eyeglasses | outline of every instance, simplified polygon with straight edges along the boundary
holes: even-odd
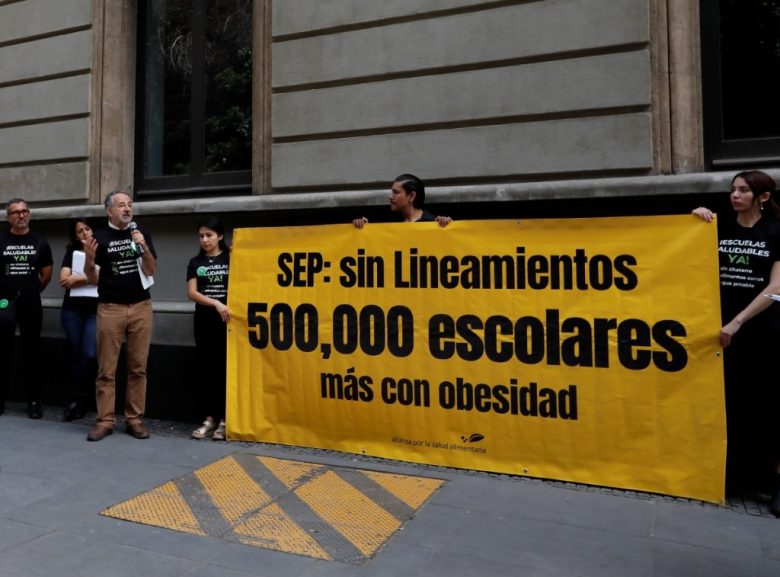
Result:
[[[27,209],[18,209],[20,210],[9,211],[8,214],[10,216],[25,216],[30,214],[30,211]]]

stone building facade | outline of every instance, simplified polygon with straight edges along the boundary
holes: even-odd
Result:
[[[387,185],[398,172],[417,173],[429,185],[428,203],[455,218],[668,212],[685,211],[727,189],[731,172],[759,166],[780,177],[780,129],[767,120],[765,133],[732,136],[718,121],[729,107],[738,108],[722,88],[735,82],[721,67],[724,13],[735,8],[730,0],[301,0],[0,0],[0,197],[30,199],[34,227],[48,236],[58,262],[64,251],[66,222],[74,216],[103,217],[101,199],[112,189],[132,190],[139,219],[154,232],[160,267],[154,293],[156,323],[150,383],[150,413],[167,414],[179,410],[176,402],[152,391],[163,382],[174,393],[188,388],[192,305],[187,301],[184,274],[187,259],[198,250],[194,225],[204,213],[218,213],[229,227],[348,222],[355,214],[386,217]],[[239,147],[229,138],[213,148],[243,155],[246,164],[221,171],[207,150],[214,125],[227,120],[208,106],[218,73],[210,53],[244,41],[249,75],[246,129]],[[46,331],[54,355],[61,335],[57,316],[62,290],[54,283],[45,291]],[[169,102],[181,77],[195,80],[188,104]],[[193,155],[175,163],[170,158],[188,146]],[[57,400],[57,374],[51,373],[52,399]],[[177,75],[165,76],[177,56]]]

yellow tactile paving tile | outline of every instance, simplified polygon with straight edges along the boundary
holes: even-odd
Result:
[[[441,480],[294,461],[248,454],[240,452],[221,459],[132,499],[106,509],[102,514],[135,522],[322,559],[360,564],[374,554],[442,484]]]
[[[225,458],[197,470],[193,474],[201,483],[215,505],[230,524],[241,520],[248,514],[271,503],[272,499],[262,487],[255,483],[238,463],[233,458]]]
[[[199,535],[205,535],[199,524],[176,485],[172,481],[132,499],[108,508],[100,513],[103,515],[122,519],[148,525],[167,528],[183,532]]]
[[[258,456],[257,459],[263,464],[281,481],[290,489],[296,488],[301,482],[310,478],[313,473],[320,471],[326,468],[324,465],[320,465],[308,463],[298,462],[275,458]]]
[[[401,525],[398,520],[334,473],[329,471],[297,489],[296,494],[306,501],[319,516],[337,530],[366,556],[372,555]]]
[[[245,521],[236,526],[234,530],[242,543],[327,560],[331,558],[313,538],[287,515],[278,505],[272,504]]]
[[[418,508],[443,484],[443,480],[420,477],[416,477],[371,471],[362,471],[362,473],[383,487],[389,492],[414,509]]]

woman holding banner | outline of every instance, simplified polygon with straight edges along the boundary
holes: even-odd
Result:
[[[764,172],[754,170],[737,173],[731,183],[730,202],[736,218],[724,217],[718,220],[722,326],[719,338],[724,349],[725,392],[728,434],[727,489],[761,489],[770,484],[773,495],[770,507],[775,516],[780,516],[780,430],[775,410],[780,402],[780,389],[775,382],[769,382],[767,376],[775,373],[774,360],[780,346],[780,307],[771,297],[780,293],[780,208],[771,197],[776,187],[774,180]],[[705,207],[699,207],[692,212],[709,223],[713,220],[713,213]]]
[[[200,395],[203,412],[208,415],[201,426],[192,432],[192,438],[201,439],[211,436],[215,440],[225,440],[226,353],[227,324],[230,318],[227,306],[227,297],[230,254],[224,239],[224,227],[216,217],[208,216],[197,225],[201,252],[190,260],[187,269],[188,297],[196,303],[194,318],[194,334],[199,365]]]
[[[425,187],[423,182],[417,177],[411,174],[402,174],[395,178],[391,185],[389,198],[391,211],[399,213],[402,217],[404,222],[431,222],[435,221],[442,227],[446,227],[453,219],[447,216],[434,216],[425,207]],[[353,225],[360,230],[370,221],[365,217],[360,217],[353,220]]]

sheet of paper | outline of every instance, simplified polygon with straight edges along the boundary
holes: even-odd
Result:
[[[70,297],[90,297],[97,298],[98,294],[97,286],[92,284],[86,284],[81,286],[72,288],[70,290]],[[74,251],[73,254],[71,269],[73,273],[84,274],[85,259],[86,255],[83,251]]]
[[[144,289],[147,289],[154,285],[154,280],[153,276],[146,275],[143,270],[142,265],[142,256],[137,259],[138,270],[142,285]]]

